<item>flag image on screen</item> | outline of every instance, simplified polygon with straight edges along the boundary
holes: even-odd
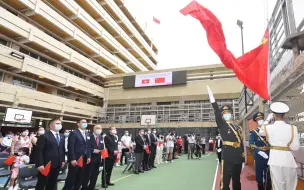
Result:
[[[150,80],[148,79],[144,79],[143,81],[142,79],[142,84],[149,84]]]
[[[163,77],[161,78],[155,78],[155,83],[165,83],[165,78]]]
[[[136,75],[135,78],[135,87],[144,87],[155,86],[172,85],[172,72],[166,72],[162,73],[156,73],[150,74]]]

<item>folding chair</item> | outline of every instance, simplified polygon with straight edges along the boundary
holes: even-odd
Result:
[[[133,153],[127,152],[125,152],[125,155],[127,159],[127,165],[124,170],[123,173],[127,170],[129,171],[133,168],[135,163],[135,159],[133,155]]]
[[[0,158],[8,158],[9,154],[9,153],[4,152],[0,152]]]
[[[10,166],[7,165],[3,162],[7,159],[8,155],[7,156],[6,158],[1,157],[3,158],[0,158],[0,177],[8,177],[8,178],[5,184],[4,183],[4,188],[6,187],[10,180],[11,170],[10,171]]]
[[[38,172],[34,164],[30,164],[30,165],[23,166],[19,168],[18,180],[19,182],[19,188],[22,190],[27,190],[35,187],[37,183],[37,176]]]
[[[64,167],[63,167],[60,169],[57,181],[59,182],[60,181],[65,181],[65,180],[67,176],[67,171],[66,173],[68,163],[65,163]]]

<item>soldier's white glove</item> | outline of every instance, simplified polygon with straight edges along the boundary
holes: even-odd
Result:
[[[209,97],[210,103],[214,103],[215,101],[214,95],[213,94],[209,86],[207,84],[207,89]]]
[[[262,151],[260,151],[257,153],[265,159],[268,159],[268,155],[264,152]]]
[[[274,118],[274,114],[272,113],[271,113],[266,117],[268,118],[264,121],[264,125],[270,124],[268,123]]]
[[[242,172],[245,166],[245,163],[242,163]]]

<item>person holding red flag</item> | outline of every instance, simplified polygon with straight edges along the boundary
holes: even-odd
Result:
[[[90,137],[91,161],[85,169],[83,177],[82,189],[87,190],[95,190],[95,186],[100,172],[100,167],[102,166],[101,151],[105,149],[104,139],[101,135],[102,131],[102,126],[100,125],[95,125],[93,128],[93,133],[90,133]]]
[[[103,169],[102,176],[102,188],[106,188],[109,186],[114,186],[113,182],[112,184],[111,181],[111,176],[115,161],[117,157],[118,151],[118,141],[116,137],[117,132],[115,127],[111,126],[109,130],[109,134],[105,136],[104,141],[106,147],[108,151],[108,156],[105,160],[105,168]]]
[[[35,157],[35,164],[39,172],[38,175],[38,179],[35,190],[54,190],[57,186],[57,179],[59,174],[60,168],[64,166],[65,162],[65,143],[63,135],[58,133],[62,128],[62,123],[59,119],[55,118],[50,121],[50,130],[45,132],[44,134],[39,136],[36,144]],[[50,164],[49,171],[46,171],[47,164]]]
[[[73,131],[69,134],[68,143],[68,160],[69,164],[68,169],[68,173],[63,190],[79,190],[81,186],[85,168],[87,167],[91,160],[91,151],[90,146],[91,138],[90,134],[86,131],[88,124],[86,120],[87,119],[81,119],[77,121],[77,123],[78,129],[77,129]],[[82,161],[82,164],[78,162]]]

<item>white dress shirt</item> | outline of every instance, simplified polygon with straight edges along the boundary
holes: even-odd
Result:
[[[271,125],[267,125],[266,128],[268,136],[268,141],[271,146],[274,146],[287,147],[292,137],[291,130],[291,125],[287,124],[283,121],[276,121]],[[298,167],[295,161],[291,151],[274,150],[272,149],[271,148],[269,158],[268,165],[285,167],[296,168]],[[296,126],[294,126],[294,137],[292,142],[290,146],[289,146],[292,151],[296,151],[300,148],[300,144],[298,136],[298,131]]]
[[[85,141],[86,141],[86,135],[84,130],[80,130],[79,128],[79,130],[81,133]]]

